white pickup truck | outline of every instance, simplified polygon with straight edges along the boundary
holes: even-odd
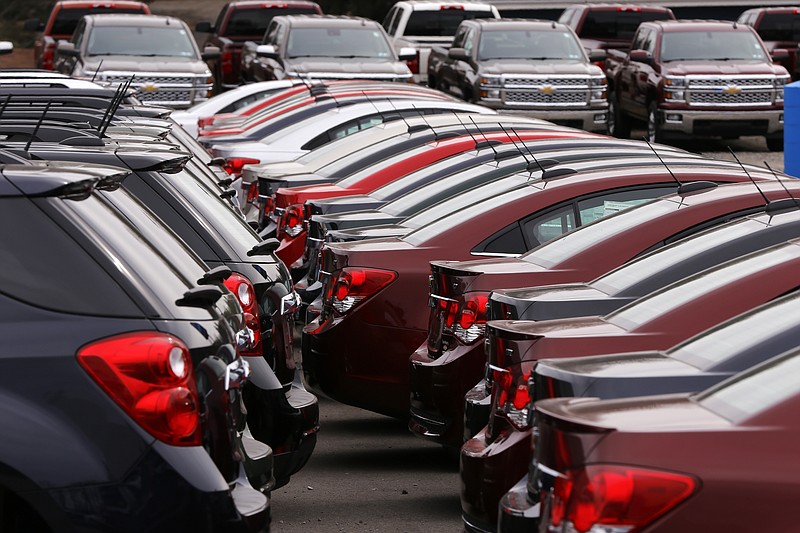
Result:
[[[501,18],[497,10],[492,4],[470,1],[445,0],[441,1],[419,0],[400,0],[391,8],[382,24],[397,52],[402,48],[414,48],[417,52],[415,58],[407,61],[409,67],[414,76],[414,82],[423,84],[427,83],[428,57],[432,46],[450,47],[457,28],[462,20],[478,18]]]

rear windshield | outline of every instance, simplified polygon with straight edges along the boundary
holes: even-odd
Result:
[[[672,18],[668,12],[626,12],[598,10],[588,12],[577,36],[584,38],[602,40],[632,40],[640,22],[655,20],[668,20]]]
[[[403,34],[407,36],[434,37],[453,37],[461,21],[470,19],[487,18],[495,18],[491,11],[479,11],[459,9],[444,9],[436,11],[412,11]]]
[[[800,15],[796,15],[787,13],[779,14],[765,14],[762,18],[757,29],[758,33],[764,41],[790,41],[795,42],[800,41]]]
[[[703,370],[713,367],[731,357],[757,347],[777,336],[793,328],[797,328],[800,311],[800,295],[792,295],[784,298],[781,302],[758,308],[706,331],[699,336],[677,346],[668,352],[671,357]]]
[[[796,352],[773,359],[764,364],[724,382],[720,385],[698,395],[696,399],[703,407],[735,423],[739,423],[771,408],[798,394],[797,377],[800,373],[800,355]]]
[[[265,33],[268,25],[275,16],[314,14],[319,14],[316,9],[309,7],[266,7],[259,6],[255,7],[241,7],[232,11],[225,30],[221,34],[232,37],[249,37],[261,39]]]
[[[796,245],[788,244],[766,252],[759,252],[751,254],[740,260],[736,260],[735,264],[725,263],[719,267],[705,271],[642,298],[607,316],[607,321],[630,330],[634,329],[656,318],[685,305],[703,295],[711,293],[724,287],[734,281],[795,259],[798,255]]]
[[[117,8],[98,6],[99,7],[75,8],[64,8],[60,9],[52,26],[51,33],[54,37],[68,38],[73,34],[78,22],[83,16],[93,14],[111,13],[118,14],[146,14],[143,8]]]

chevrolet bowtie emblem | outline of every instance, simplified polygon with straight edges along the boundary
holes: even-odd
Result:
[[[722,89],[722,92],[726,94],[733,95],[741,93],[742,89],[739,87],[735,85],[729,85]]]
[[[540,91],[545,94],[551,94],[555,92],[556,90],[554,87],[550,86],[544,86],[540,88]]]
[[[141,86],[141,90],[144,92],[153,93],[158,91],[159,89],[158,85],[152,83],[148,83]]]

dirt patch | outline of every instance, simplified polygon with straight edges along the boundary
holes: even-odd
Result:
[[[34,58],[33,49],[29,48],[15,48],[11,54],[4,55],[0,55],[0,69],[21,68],[32,68],[34,64],[33,56]]]

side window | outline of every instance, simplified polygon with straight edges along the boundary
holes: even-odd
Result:
[[[528,240],[531,244],[531,248],[535,247],[576,228],[574,205],[570,203],[567,205],[561,206],[540,215],[535,216],[523,222],[523,231]]]
[[[655,55],[657,32],[650,30],[646,32],[646,36],[643,45],[643,49],[650,53],[651,56]]]
[[[471,55],[475,44],[476,30],[472,28],[467,31],[465,38],[463,47],[469,56]]]
[[[558,22],[572,27],[571,22],[576,10],[573,8],[566,8],[559,17]]]
[[[221,27],[223,23],[225,15],[229,13],[229,5],[230,4],[226,3],[221,10],[215,23],[213,29],[215,33],[220,33]]]
[[[528,249],[519,223],[516,222],[501,230],[481,243],[472,250],[472,253],[477,255],[484,254],[524,254]]]
[[[382,25],[388,34],[392,36],[397,27],[397,25],[399,22],[399,10],[395,5],[389,12],[384,20]]]
[[[276,50],[280,50],[285,40],[286,27],[282,25],[278,25],[274,39],[274,43],[273,44]]]
[[[463,47],[464,41],[467,34],[467,28],[462,26],[458,29],[453,42],[453,47],[458,48]]]
[[[643,29],[639,29],[633,39],[631,45],[631,50],[640,50],[644,49],[644,43],[647,32],[647,30]]]
[[[264,36],[263,44],[272,44],[274,45],[278,28],[278,23],[272,22],[268,28]]]
[[[78,24],[73,35],[71,40],[75,44],[75,48],[78,49],[80,48],[85,32],[85,21],[82,19]]]
[[[671,186],[635,190],[615,191],[578,201],[578,206],[580,225],[584,225],[604,217],[670,193],[675,192],[675,187]]]

